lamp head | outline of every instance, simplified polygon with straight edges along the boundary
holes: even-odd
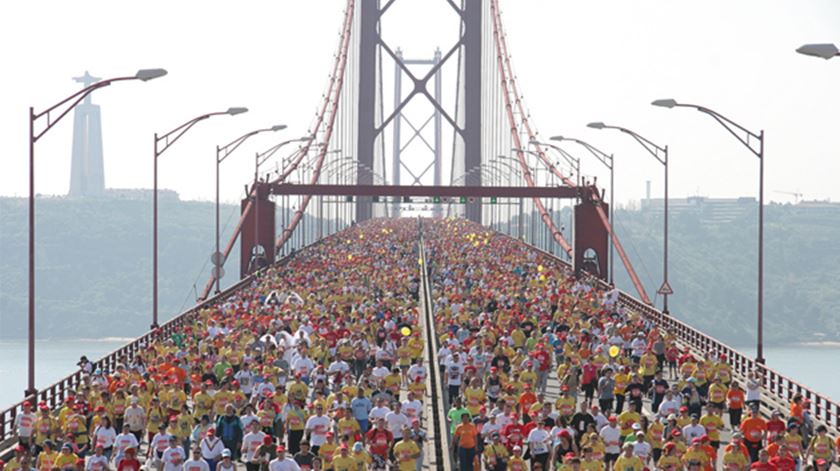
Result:
[[[607,126],[602,122],[591,122],[587,124],[587,127],[595,129],[603,129]]]
[[[654,106],[662,107],[667,108],[673,108],[679,104],[673,99],[657,99],[659,100],[654,100],[651,104]]]
[[[555,136],[550,137],[550,140],[555,141],[562,141],[566,139],[563,136],[557,135]]]
[[[135,78],[145,82],[150,80],[164,76],[168,73],[165,69],[159,68],[154,69],[141,69],[136,73]]]
[[[288,127],[285,125],[275,125],[270,128],[271,131],[280,131],[285,129]]]
[[[229,108],[226,112],[226,114],[231,115],[231,116],[248,112],[248,108],[244,107],[231,107],[233,108]]]
[[[796,49],[796,52],[805,55],[823,58],[827,60],[835,56],[840,55],[840,50],[833,44],[807,44]]]

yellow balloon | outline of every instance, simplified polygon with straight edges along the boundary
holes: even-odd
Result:
[[[348,260],[352,260],[353,258],[352,254],[347,256]]]
[[[359,239],[364,239],[364,234],[359,234]]]
[[[402,336],[406,337],[411,335],[412,330],[408,327],[406,326],[402,328],[401,331]]]
[[[545,275],[540,275],[540,281],[545,281],[546,279]]]
[[[418,259],[418,264],[422,266],[423,265],[423,261],[422,259]]]
[[[539,271],[537,272],[542,272],[544,268],[542,265],[538,265],[537,269]]]
[[[620,350],[618,346],[617,346],[614,345],[609,348],[609,356],[613,358],[617,357],[619,354]]]

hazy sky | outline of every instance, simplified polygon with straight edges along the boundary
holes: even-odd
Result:
[[[661,192],[661,167],[630,138],[616,132],[588,130],[585,123],[597,120],[629,128],[672,149],[672,195],[742,196],[756,194],[757,159],[710,118],[690,110],[651,108],[650,100],[669,97],[708,106],[753,129],[767,132],[767,197],[781,202],[793,198],[775,191],[801,191],[807,198],[840,200],[840,147],[837,140],[840,118],[840,58],[827,61],[797,55],[793,49],[806,42],[840,42],[840,2],[833,0],[784,0],[629,1],[501,0],[513,63],[533,120],[545,138],[555,133],[584,139],[616,155],[618,200],[637,199],[643,196],[645,179],[653,180],[653,192]],[[27,107],[40,110],[74,91],[78,85],[71,79],[87,70],[102,78],[134,73],[138,68],[165,67],[170,75],[148,83],[121,83],[95,93],[93,100],[102,106],[106,181],[108,187],[151,187],[152,133],[165,131],[198,114],[242,105],[252,109],[247,115],[214,118],[197,126],[162,157],[160,186],[177,190],[185,199],[212,199],[214,147],[255,128],[281,123],[290,126],[283,134],[258,137],[224,164],[223,200],[235,200],[252,173],[253,153],[281,140],[305,134],[324,90],[337,42],[344,0],[207,1],[79,2],[41,1],[0,3],[0,41],[4,46],[0,122],[5,149],[0,164],[0,195],[27,194]],[[414,11],[404,27],[390,30],[389,41],[402,45],[409,55],[427,56],[439,45],[445,48],[453,38],[453,22],[438,23],[444,0],[413,0]],[[38,193],[65,194],[69,186],[72,114],[36,145]],[[606,176],[590,158],[584,165],[584,173]]]

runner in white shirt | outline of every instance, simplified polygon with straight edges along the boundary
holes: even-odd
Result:
[[[205,437],[200,441],[201,454],[202,458],[209,462],[214,463],[214,464],[220,460],[221,455],[225,448],[223,442],[215,436],[215,429],[210,427]]]
[[[550,448],[551,437],[548,431],[546,431],[544,427],[540,425],[531,430],[526,439],[530,452],[531,456],[542,462],[539,457],[542,455],[548,455]]]
[[[652,449],[651,444],[645,440],[645,433],[642,431],[638,431],[636,434],[637,439],[634,443],[633,448],[633,454],[641,459],[646,465],[649,461]]]
[[[608,425],[602,428],[599,434],[603,440],[605,445],[605,453],[611,455],[615,455],[615,459],[621,453],[621,436],[620,429],[616,426],[617,420],[615,416],[610,416],[608,419]]]
[[[309,440],[312,447],[319,447],[326,442],[326,434],[330,428],[331,420],[327,417],[323,415],[323,408],[320,404],[316,406],[316,415],[310,417],[306,422],[304,430],[309,436]]]
[[[381,397],[376,400],[376,407],[371,409],[368,415],[370,423],[375,423],[379,419],[384,419],[392,410],[383,404],[385,404],[385,399]]]
[[[242,392],[248,396],[250,396],[252,393],[254,383],[253,380],[253,374],[250,370],[250,366],[246,362],[242,367],[233,377],[239,382]]]
[[[410,419],[418,418],[417,419],[422,421],[422,412],[423,406],[421,402],[415,398],[414,392],[409,391],[407,395],[407,400],[402,403],[402,410],[405,415]]]
[[[209,463],[202,458],[200,448],[194,448],[192,452],[192,458],[184,463],[183,467],[184,471],[216,471],[214,470],[210,470]]]
[[[162,457],[163,465],[163,471],[183,471],[183,466],[186,456],[182,447],[178,445],[178,441],[176,437],[172,436],[170,439],[170,446],[164,452]]]
[[[401,403],[395,401],[394,406],[394,410],[385,416],[388,430],[392,433],[395,442],[401,440],[403,436],[403,428],[410,426],[410,420],[401,410]]]
[[[106,471],[110,468],[108,466],[109,462],[108,458],[103,454],[103,448],[100,444],[95,447],[95,454],[89,457],[86,464],[85,469],[88,471]]]
[[[276,450],[277,452],[277,457],[269,463],[269,471],[300,471],[301,469],[297,463],[290,457],[286,456],[285,452],[285,448],[283,445],[279,445]]]
[[[32,412],[32,406],[30,401],[24,401],[22,406],[23,412],[22,412],[15,416],[14,425],[14,429],[15,433],[21,442],[28,445],[31,445],[31,439],[33,432],[33,427],[34,423],[37,418],[35,413]]]
[[[314,362],[308,357],[303,354],[295,359],[292,363],[292,369],[295,374],[300,374],[304,378],[308,379],[311,372],[316,366]]]
[[[255,454],[262,444],[266,434],[260,430],[260,425],[258,421],[251,423],[251,431],[244,436],[241,448],[242,454],[242,460],[246,463],[250,464],[254,460]]]
[[[105,455],[108,459],[117,436],[116,429],[115,431],[108,417],[103,417],[100,425],[95,428],[93,435],[94,446],[102,446],[106,451]]]
[[[135,435],[131,433],[129,424],[125,422],[122,433],[117,436],[114,443],[115,463],[115,467],[118,466],[120,461],[123,457],[127,448],[131,448],[138,449],[139,443]]]
[[[170,441],[170,436],[166,432],[165,428],[161,427],[161,429],[158,433],[153,436],[152,441],[148,449],[147,456],[151,456],[153,451],[156,459],[161,459],[165,450],[169,447]]]
[[[419,360],[417,362],[410,366],[407,375],[410,380],[413,381],[418,377],[422,378],[420,382],[425,381],[427,374],[426,368],[421,364]]]

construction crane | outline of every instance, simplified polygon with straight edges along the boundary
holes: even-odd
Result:
[[[794,192],[784,191],[775,191],[775,193],[784,194],[793,196],[796,204],[799,204],[802,199],[803,195],[804,194],[798,191]]]

